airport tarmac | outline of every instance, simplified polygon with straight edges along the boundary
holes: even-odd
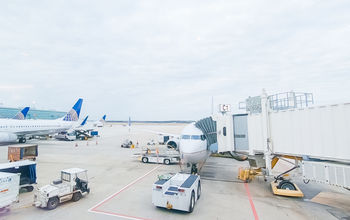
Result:
[[[247,166],[247,162],[239,162],[229,158],[210,157],[201,171],[202,185],[202,194],[195,207],[193,213],[187,213],[157,208],[151,202],[151,188],[158,175],[171,172],[175,173],[180,170],[179,165],[143,164],[133,155],[140,152],[140,148],[151,139],[157,140],[157,135],[143,131],[150,130],[174,133],[180,133],[185,124],[134,124],[130,134],[128,128],[119,124],[107,125],[99,130],[101,137],[87,141],[79,141],[69,142],[50,140],[41,141],[30,140],[39,144],[39,155],[37,159],[37,186],[43,186],[58,178],[62,169],[74,167],[84,168],[88,170],[91,193],[77,202],[68,202],[61,204],[53,211],[33,207],[33,192],[20,194],[20,202],[12,206],[11,211],[1,216],[0,219],[12,220],[19,219],[33,220],[60,219],[180,219],[350,219],[350,211],[345,207],[333,207],[310,201],[320,192],[325,192],[331,195],[346,195],[349,199],[350,191],[343,189],[315,183],[303,184],[299,179],[298,186],[304,191],[305,197],[301,199],[273,196],[269,182],[265,182],[262,178],[258,178],[247,184],[237,180],[238,167]],[[120,148],[121,143],[127,138],[139,143],[139,147],[134,149]],[[7,146],[0,146],[0,162],[7,162]]]

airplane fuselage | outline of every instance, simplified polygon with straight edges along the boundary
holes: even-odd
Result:
[[[179,146],[179,150],[182,162],[185,163],[193,165],[199,164],[203,164],[209,156],[210,155],[210,151],[208,149],[207,145],[207,141],[202,131],[195,126],[194,123],[193,123],[186,126],[181,133],[181,137]]]

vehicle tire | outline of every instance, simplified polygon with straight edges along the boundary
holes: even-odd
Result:
[[[32,186],[29,186],[25,187],[27,191],[28,192],[32,192],[34,189],[34,187]]]
[[[201,184],[199,180],[198,184],[197,193],[197,200],[200,198],[201,194]]]
[[[190,202],[189,211],[187,212],[192,213],[193,210],[195,205],[195,194],[193,190],[192,192]]]
[[[164,159],[164,164],[169,165],[170,164],[170,160],[168,159]]]
[[[143,163],[148,163],[148,158],[147,157],[143,157],[142,160]]]
[[[82,194],[79,192],[75,192],[72,197],[72,201],[76,202],[80,200],[82,198]]]
[[[56,197],[52,197],[54,198],[50,198],[47,205],[47,209],[51,210],[55,209],[58,205],[59,203],[59,199]]]
[[[296,190],[296,186],[295,188],[294,184],[287,180],[284,180],[280,182],[278,186],[279,189],[290,190]]]

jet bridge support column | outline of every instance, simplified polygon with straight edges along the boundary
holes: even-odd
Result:
[[[266,175],[270,175],[272,167],[271,166],[272,157],[271,152],[271,138],[270,131],[269,118],[269,114],[268,97],[265,90],[263,90],[261,98],[261,107],[262,113],[261,111],[262,117],[262,131],[264,143],[264,152],[266,168]]]

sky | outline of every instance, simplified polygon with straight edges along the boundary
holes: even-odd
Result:
[[[212,96],[214,100],[215,111],[220,103],[231,104],[233,112],[237,112],[238,104],[249,96],[261,95],[263,88],[270,94],[289,91],[313,93],[316,105],[350,102],[350,1],[320,1],[316,0],[264,1],[259,0],[211,1],[124,0],[98,1],[77,0],[37,1],[4,0],[0,2],[0,104],[15,107],[28,105],[40,109],[50,109],[68,111],[78,98],[84,98],[82,114],[96,120],[106,113],[109,120],[127,120],[129,116],[135,120],[197,120],[210,115]]]

